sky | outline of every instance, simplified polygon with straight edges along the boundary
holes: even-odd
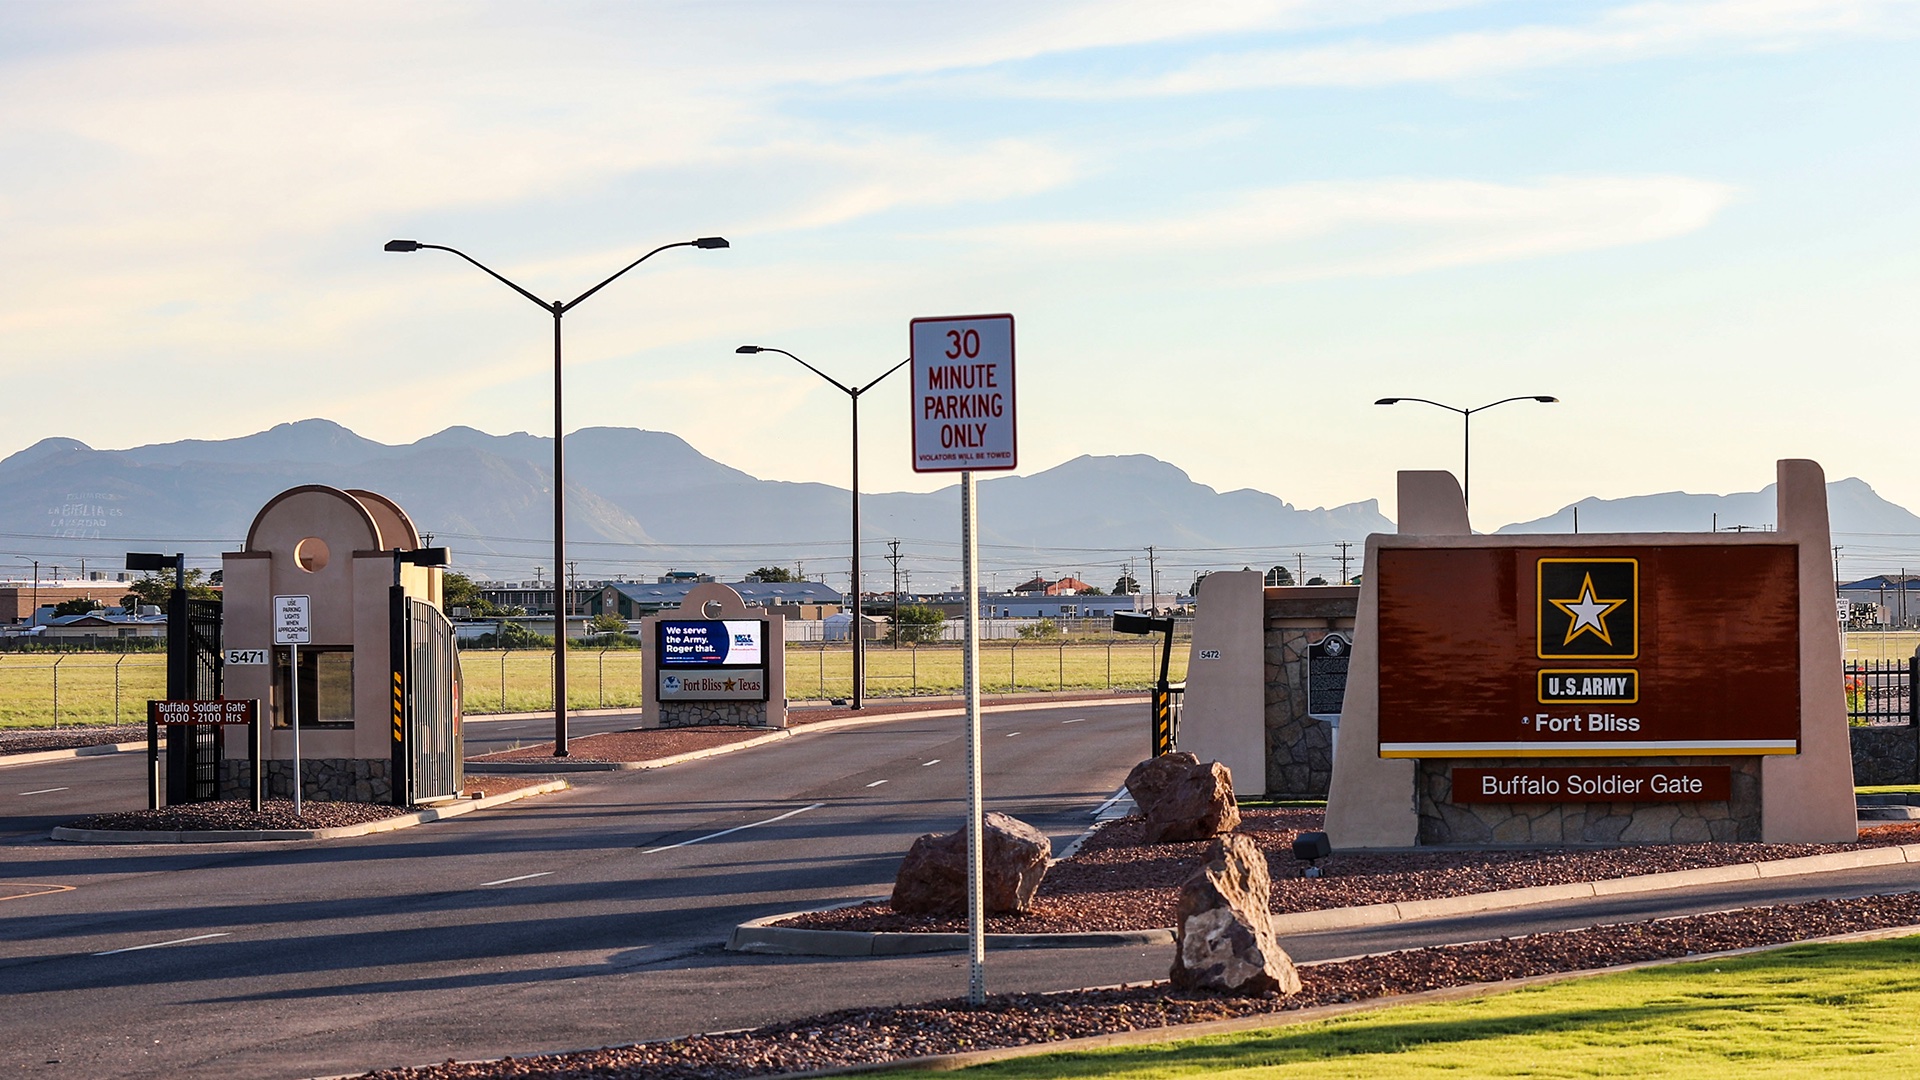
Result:
[[[1473,418],[1473,507],[1478,528],[1544,515],[1586,496],[1754,490],[1772,481],[1776,458],[1806,457],[1920,508],[1920,450],[1904,433],[1903,378],[1920,348],[1920,4],[1855,0],[1550,4],[1432,0],[936,3],[1,3],[0,10],[0,390],[10,404],[0,455],[57,435],[105,448],[246,434],[286,421],[325,416],[379,441],[404,444],[452,425],[551,435],[551,318],[448,252],[383,253],[389,237],[454,246],[544,298],[570,299],[657,245],[719,234],[731,249],[663,251],[567,315],[566,425],[663,429],[760,478],[847,483],[847,398],[786,357],[735,355],[742,342],[788,349],[843,382],[864,383],[905,357],[912,317],[1007,311],[1016,317],[1021,473],[1089,454],[1153,454],[1217,489],[1260,488],[1306,508],[1376,498],[1391,517],[1396,469],[1460,467],[1461,417],[1424,405],[1373,406],[1380,396],[1423,397],[1462,407],[1540,393]],[[904,377],[862,399],[863,490],[926,490],[951,481],[910,471]]]

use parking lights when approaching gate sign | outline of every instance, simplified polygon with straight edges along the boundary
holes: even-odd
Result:
[[[1014,334],[1011,314],[912,319],[910,330],[912,370],[913,466],[916,472],[961,472],[964,621],[964,683],[968,729],[968,915],[970,966],[969,1001],[979,1005],[985,997],[982,839],[983,813],[978,639],[979,620],[977,513],[975,471],[1013,469],[1017,462],[1014,385]]]

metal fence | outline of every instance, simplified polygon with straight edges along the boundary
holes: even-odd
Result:
[[[1905,660],[1891,659],[1850,660],[1844,664],[1846,694],[1849,722],[1856,726],[1905,726],[1915,722],[1913,690],[1916,678],[1920,676],[1920,657]]]

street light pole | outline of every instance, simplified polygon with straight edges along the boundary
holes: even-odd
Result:
[[[910,358],[901,361],[863,386],[849,387],[784,349],[744,344],[735,350],[737,354],[777,353],[785,355],[806,367],[849,396],[851,410],[852,456],[851,501],[852,532],[851,573],[852,618],[850,628],[853,645],[853,669],[851,709],[863,709],[865,665],[865,650],[863,616],[860,594],[860,554],[859,397],[909,362]]]
[[[1554,403],[1560,401],[1557,397],[1542,395],[1522,395],[1507,398],[1472,408],[1461,408],[1422,398],[1402,397],[1381,398],[1375,401],[1374,405],[1393,405],[1404,401],[1428,404],[1459,414],[1463,419],[1463,467],[1461,479],[1464,506],[1470,503],[1470,425],[1472,414],[1514,401],[1530,400],[1542,403]]]
[[[447,251],[460,257],[550,313],[553,319],[553,370],[554,452],[553,483],[555,568],[554,607],[554,679],[555,757],[569,757],[567,708],[566,621],[567,614],[565,562],[563,379],[562,356],[562,317],[593,294],[659,252],[680,246],[707,249],[729,248],[729,242],[720,237],[707,237],[662,245],[645,254],[570,301],[545,301],[463,252],[448,246],[397,239],[385,243],[386,252],[412,252],[424,249]]]

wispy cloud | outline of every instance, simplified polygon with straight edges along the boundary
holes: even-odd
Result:
[[[1318,45],[1218,52],[1156,74],[1113,78],[1079,76],[1055,78],[997,74],[972,81],[977,90],[1023,96],[1096,99],[1170,96],[1287,87],[1358,87],[1481,79],[1555,67],[1621,63],[1693,53],[1732,50],[1764,51],[1800,48],[1828,39],[1913,32],[1920,27],[1920,7],[1911,0],[1710,0],[1632,4],[1613,8],[1577,22],[1545,22],[1389,40],[1364,37]]]
[[[1402,179],[1294,184],[1241,195],[1227,203],[1187,215],[1144,220],[1055,221],[1003,226],[950,239],[1072,252],[1076,258],[1157,257],[1194,252],[1239,252],[1235,266],[1263,264],[1281,278],[1400,274],[1645,243],[1686,234],[1705,227],[1734,196],[1734,189],[1718,182],[1675,176],[1642,177],[1554,177],[1523,185],[1451,179]]]

